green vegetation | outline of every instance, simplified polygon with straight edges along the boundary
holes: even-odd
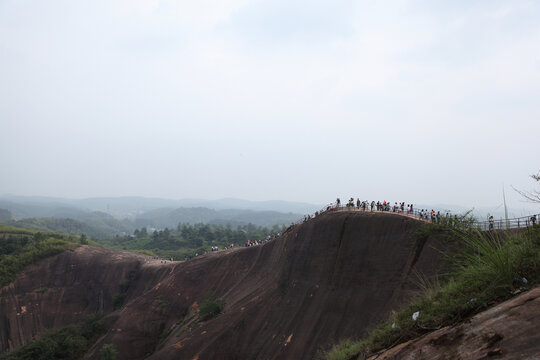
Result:
[[[247,240],[263,240],[270,234],[282,231],[281,227],[276,226],[271,229],[250,224],[238,227],[234,230],[229,226],[203,224],[199,223],[194,225],[183,224],[179,224],[176,229],[166,229],[149,234],[146,228],[136,229],[132,235],[103,240],[99,240],[100,243],[111,248],[134,251],[153,256],[157,255],[164,258],[172,258],[176,260],[183,260],[196,254],[201,254],[206,251],[210,251],[212,246],[217,246],[221,248],[234,244],[241,247]]]
[[[223,312],[225,302],[217,296],[217,295],[214,291],[209,291],[204,297],[200,304],[197,312],[185,317],[181,322],[178,322],[169,329],[166,329],[160,338],[161,343],[175,328],[179,328],[175,335],[176,337],[180,337],[187,329],[192,330],[200,323],[214,318]]]
[[[123,280],[120,284],[120,292],[114,295],[113,298],[113,309],[115,310],[120,309],[123,305],[127,291],[128,291],[130,286],[135,279],[136,277],[136,272],[137,271],[133,270],[128,274],[128,277]]]
[[[117,355],[118,353],[113,344],[104,344],[100,351],[101,359],[102,360],[116,360]]]
[[[163,341],[167,340],[166,339],[176,327],[177,325],[178,324],[173,324],[171,327],[163,329],[163,330],[159,337],[158,342],[160,345]]]
[[[206,321],[211,319],[217,316],[222,313],[225,303],[224,301],[218,298],[214,292],[208,292],[199,306],[198,316],[200,321]]]
[[[0,266],[0,287],[9,284],[22,269],[47,257],[55,255],[66,250],[76,248],[80,243],[80,239],[72,236],[49,232],[41,232],[25,229],[15,228],[10,226],[0,225]]]
[[[168,302],[165,301],[161,295],[159,295],[153,302],[153,310],[159,313],[169,305]]]
[[[360,341],[348,340],[330,350],[325,356],[329,360],[352,359],[358,358],[365,359],[368,355],[414,338],[433,330],[458,323],[492,305],[508,299],[518,293],[540,283],[540,225],[522,232],[483,232],[465,229],[451,229],[445,226],[430,225],[422,230],[420,239],[429,232],[436,232],[448,238],[459,251],[448,258],[452,264],[452,270],[437,281],[424,281],[422,293],[389,319],[372,330],[368,337]],[[418,312],[417,320],[413,320],[413,315]]]
[[[96,314],[88,317],[79,324],[67,326],[59,330],[46,332],[38,338],[30,343],[11,353],[0,355],[0,360],[58,360],[62,359],[71,360],[80,359],[97,339],[106,332],[107,328],[103,314]],[[116,357],[110,357],[106,359],[113,359]],[[102,353],[102,359],[106,358]]]
[[[115,219],[108,214],[96,212],[86,214],[82,217],[75,219],[71,218],[49,217],[39,217],[25,218],[17,220],[2,220],[5,224],[34,230],[58,232],[75,235],[80,234],[85,234],[94,239],[103,239],[111,236],[114,234],[131,231],[132,225]]]

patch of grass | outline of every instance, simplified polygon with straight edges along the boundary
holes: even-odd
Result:
[[[113,304],[113,310],[117,310],[121,308],[122,307],[125,300],[125,294],[121,293],[116,293],[118,294],[113,295],[113,300],[112,298]]]
[[[158,343],[162,343],[172,332],[176,328],[176,324],[173,324],[171,327],[167,328],[164,329],[160,335],[159,340],[158,338]]]
[[[454,229],[451,236],[460,250],[450,258],[453,265],[452,271],[445,278],[444,283],[434,282],[425,286],[421,294],[410,302],[403,310],[395,314],[372,330],[368,337],[359,342],[346,341],[326,353],[326,359],[341,360],[358,358],[362,359],[373,353],[419,336],[427,332],[446,326],[458,323],[496,303],[506,300],[514,295],[515,290],[527,290],[532,286],[540,283],[540,225],[523,232],[483,232],[467,229]],[[419,312],[418,318],[414,321],[412,317],[415,312]]]
[[[169,305],[169,303],[165,301],[161,295],[160,295],[156,297],[152,304],[153,310],[157,312],[161,312],[164,309]]]
[[[357,357],[358,353],[361,349],[362,343],[348,339],[342,342],[341,342],[339,346],[333,347],[330,351],[326,353],[326,359],[331,360],[353,359]]]
[[[176,337],[180,337],[185,330],[184,326],[195,318],[196,314],[194,314],[192,315],[184,318],[182,322],[178,325],[181,329],[181,330],[176,333]],[[198,323],[198,321],[195,322]]]

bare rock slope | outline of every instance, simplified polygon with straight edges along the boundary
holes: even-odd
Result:
[[[410,294],[414,271],[431,274],[440,263],[441,254],[432,248],[440,245],[436,239],[428,239],[427,244],[417,243],[412,233],[422,224],[418,221],[398,215],[342,212],[325,214],[293,228],[278,239],[260,246],[207,254],[183,263],[155,264],[147,263],[144,256],[109,250],[85,247],[58,255],[26,270],[15,282],[0,290],[0,345],[3,351],[21,346],[45,329],[64,326],[100,309],[108,313],[110,329],[86,355],[86,359],[99,359],[99,349],[105,344],[114,344],[119,352],[119,359],[312,359],[320,351],[341,339],[360,334],[401,304]],[[194,323],[198,305],[208,291],[213,291],[226,302],[223,314],[206,322]],[[131,277],[135,278],[127,291],[123,308],[112,310],[113,296],[120,291],[122,282]]]

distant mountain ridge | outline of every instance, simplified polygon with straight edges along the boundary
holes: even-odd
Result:
[[[188,224],[203,223],[229,225],[234,228],[250,223],[260,226],[269,227],[297,222],[304,213],[284,212],[263,209],[274,205],[283,207],[300,208],[310,205],[281,202],[252,202],[234,199],[224,199],[213,202],[205,200],[182,200],[150,199],[133,197],[125,198],[97,198],[77,200],[36,197],[11,197],[0,197],[0,223],[16,226],[23,226],[31,229],[55,231],[79,235],[83,233],[92,238],[104,238],[132,233],[135,229],[145,227],[160,229],[169,228],[176,228],[179,223]],[[218,209],[200,206],[178,206],[179,203],[192,204],[199,202],[215,205]],[[232,208],[222,209],[218,208],[230,204],[238,206],[249,205],[262,210]],[[110,211],[99,211],[104,206]]]
[[[289,224],[298,220],[303,216],[301,214],[287,213],[282,213],[274,211],[260,211],[233,209],[216,210],[203,207],[196,207],[192,208],[159,209],[145,213],[136,218],[134,222],[137,227],[141,227],[152,226],[158,228],[175,227],[180,223],[204,223],[225,225],[229,224],[234,227],[250,223],[261,226],[270,227],[274,225]]]
[[[52,216],[51,214],[45,215],[34,213],[43,211],[43,207],[60,209],[65,208],[72,208],[89,211],[102,211],[119,218],[132,217],[142,213],[161,208],[178,208],[203,207],[218,210],[236,209],[260,211],[270,211],[305,214],[312,213],[320,209],[324,205],[279,200],[259,201],[254,201],[232,198],[226,198],[214,200],[198,199],[184,199],[176,200],[172,199],[137,197],[98,197],[82,199],[71,199],[51,197],[5,195],[0,197],[0,207],[12,211],[15,216],[27,217],[32,216]],[[3,205],[8,203],[12,206],[17,204],[20,215],[10,207]],[[24,210],[20,207],[24,204]]]

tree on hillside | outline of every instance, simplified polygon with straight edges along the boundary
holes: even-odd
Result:
[[[517,192],[527,200],[531,202],[538,203],[540,203],[540,190],[534,189],[536,190],[526,191],[519,190],[515,188],[513,189]],[[529,176],[535,181],[540,184],[540,170],[538,174],[535,174]]]

